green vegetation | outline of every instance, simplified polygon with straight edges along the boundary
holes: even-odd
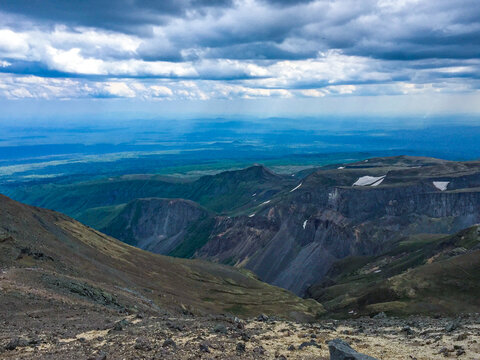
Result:
[[[14,198],[26,203],[59,211],[82,221],[96,228],[103,228],[121,209],[116,207],[127,203],[135,199],[155,197],[164,198],[181,198],[195,201],[209,210],[219,213],[231,213],[237,210],[254,205],[263,199],[291,186],[296,181],[288,177],[275,175],[262,166],[253,166],[249,168],[237,171],[230,171],[187,181],[156,175],[132,175],[64,185],[39,185],[31,187],[17,188],[14,194]],[[251,197],[255,192],[258,197]]]
[[[476,250],[480,245],[480,227],[474,226],[451,236],[431,235],[415,235],[393,244],[391,249],[378,257],[349,257],[336,262],[322,283],[312,286],[307,294],[322,303],[328,311],[341,317],[346,316],[352,310],[360,314],[372,315],[381,311],[398,315],[418,313],[432,314],[441,313],[453,314],[458,311],[478,310],[480,290],[480,250]]]
[[[105,227],[125,208],[126,204],[119,204],[121,205],[116,205],[93,208],[84,211],[78,218],[79,221],[87,225],[97,229],[101,229]]]
[[[189,258],[193,256],[196,250],[200,248],[205,245],[208,240],[213,228],[215,224],[215,218],[208,217],[198,221],[191,225],[187,231],[188,233],[182,243],[170,253],[168,255],[176,257]]]

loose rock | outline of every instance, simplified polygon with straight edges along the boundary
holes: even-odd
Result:
[[[134,348],[138,350],[148,351],[152,350],[152,346],[151,344],[147,339],[143,338],[137,338],[135,343]]]
[[[260,355],[264,355],[266,353],[265,349],[261,346],[259,346],[255,348],[254,347],[253,352],[256,354]]]
[[[312,339],[313,340],[309,340],[311,341],[301,343],[298,349],[301,350],[307,347],[312,346],[319,348],[321,348],[321,346]]]
[[[453,321],[446,325],[445,329],[447,332],[451,332],[455,330],[459,327],[459,325],[458,321]]]
[[[238,343],[237,343],[236,347],[236,351],[241,353],[245,352],[246,348],[245,343],[240,342]]]
[[[208,343],[204,341],[205,342],[200,343],[200,346],[199,344],[200,351],[207,353],[210,353],[209,345]]]
[[[117,331],[121,331],[130,324],[127,319],[123,319],[114,324],[113,330]]]
[[[387,314],[386,316],[385,312],[381,312],[372,317],[375,319],[385,319],[387,318]]]
[[[262,322],[268,321],[269,320],[268,316],[267,316],[264,314],[260,314],[257,318],[256,320]]]
[[[328,343],[330,355],[330,360],[378,360],[374,358],[364,354],[359,353],[350,347],[350,345],[344,341],[340,339],[334,339]]]
[[[169,338],[167,339],[163,342],[162,347],[176,347],[176,342]]]
[[[213,329],[215,333],[220,333],[225,334],[227,333],[227,329],[225,325],[221,324],[217,324],[214,328],[215,329]]]

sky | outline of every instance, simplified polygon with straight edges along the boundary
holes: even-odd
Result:
[[[90,114],[97,116],[152,114],[181,115],[245,114],[262,116],[320,114],[385,114],[389,115],[480,114],[480,14],[478,0],[299,0],[142,0],[1,0],[0,5],[0,109],[0,118],[55,116],[60,117]]]

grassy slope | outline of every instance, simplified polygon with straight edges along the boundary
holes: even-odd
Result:
[[[185,258],[189,258],[193,256],[196,250],[200,248],[207,243],[210,235],[215,224],[215,219],[211,217],[206,217],[192,224],[187,230],[187,234],[183,242],[176,248],[171,252],[168,255],[176,257]]]
[[[46,184],[16,189],[12,195],[16,200],[33,205],[55,210],[81,220],[96,228],[102,227],[107,222],[103,218],[111,219],[119,209],[113,206],[124,204],[138,198],[158,197],[165,198],[182,198],[195,201],[212,211],[220,213],[229,213],[250,206],[279,191],[289,187],[296,182],[289,177],[279,176],[270,172],[262,166],[253,166],[246,169],[235,171],[230,171],[202,177],[194,181],[181,181],[156,175],[129,176],[63,185]],[[252,193],[257,193],[256,197],[252,199]]]
[[[111,222],[120,214],[127,204],[121,204],[117,205],[113,205],[109,206],[92,208],[87,210],[83,212],[78,216],[78,220],[82,223],[92,227],[96,229],[101,229],[107,226]]]
[[[478,311],[480,307],[480,251],[478,247],[480,243],[480,233],[478,225],[451,236],[429,235],[416,235],[397,243],[389,252],[377,257],[350,257],[337,262],[330,271],[323,283],[312,286],[309,290],[310,295],[323,303],[328,310],[340,316],[345,316],[352,310],[361,314],[374,314],[380,311],[384,311],[396,314],[423,313],[429,314],[442,313],[453,314],[459,312]]]
[[[261,282],[249,273],[226,266],[195,260],[178,259],[152,254],[130,246],[83,225],[61,214],[20,204],[0,195],[0,261],[2,268],[26,274],[25,281],[35,279],[37,288],[54,296],[58,289],[48,285],[45,279],[65,279],[53,282],[67,281],[98,288],[122,300],[126,305],[145,306],[153,309],[157,307],[172,309],[186,307],[195,312],[217,313],[228,312],[246,316],[256,315],[262,312],[287,317],[295,317],[299,314],[314,315],[322,311],[322,306],[314,301],[305,301],[284,290]],[[23,249],[27,249],[23,256],[19,256]],[[34,255],[41,253],[41,257]],[[32,273],[32,268],[37,270]]]

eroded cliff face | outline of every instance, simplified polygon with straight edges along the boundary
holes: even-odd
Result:
[[[421,168],[392,169],[383,167],[339,169],[317,172],[304,179],[294,191],[290,191],[259,208],[254,209],[250,215],[232,218],[218,217],[213,231],[207,244],[197,251],[196,256],[247,268],[253,271],[263,280],[302,295],[308,286],[320,280],[336,260],[352,255],[375,255],[385,250],[392,241],[407,235],[422,233],[451,233],[480,222],[480,167],[478,163],[459,164],[455,162]],[[352,186],[356,182],[365,183],[371,180],[375,185]]]
[[[192,201],[179,199],[146,198],[148,199],[138,199],[128,203],[121,212],[106,228],[102,229],[106,233],[132,245],[157,253],[163,254],[167,254],[176,248],[184,240],[188,227],[198,220],[208,216],[208,211]]]

